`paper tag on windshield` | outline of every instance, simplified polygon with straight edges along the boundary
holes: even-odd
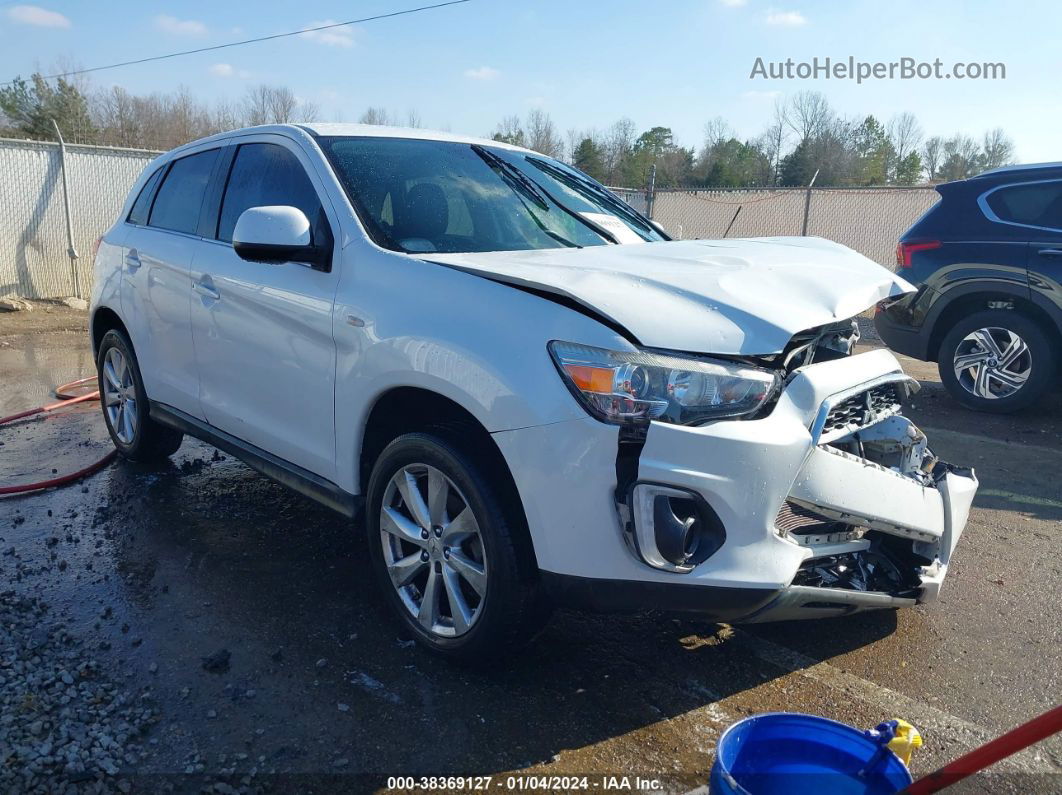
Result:
[[[642,243],[646,242],[617,217],[603,213],[581,212],[580,215],[595,224],[612,234],[620,244],[628,244]]]

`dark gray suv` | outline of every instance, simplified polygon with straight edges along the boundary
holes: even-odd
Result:
[[[1053,387],[1062,349],[1062,163],[1007,166],[964,180],[936,186],[942,198],[904,234],[897,247],[898,272],[918,287],[918,292],[879,306],[875,324],[883,340],[895,350],[918,359],[937,362],[943,384],[960,403],[972,409],[1002,413],[1027,408]]]

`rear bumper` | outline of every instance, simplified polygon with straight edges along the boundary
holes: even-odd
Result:
[[[933,355],[930,351],[930,330],[926,325],[916,326],[909,325],[895,315],[897,310],[894,305],[875,314],[874,321],[876,331],[882,340],[891,350],[913,358],[925,361],[929,361]]]

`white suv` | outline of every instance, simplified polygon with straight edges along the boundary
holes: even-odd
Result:
[[[829,616],[930,601],[941,584],[976,490],[974,474],[939,461],[899,407],[916,385],[887,350],[850,355],[859,330],[852,316],[912,290],[901,278],[840,245],[813,238],[677,241],[591,179],[559,161],[497,142],[418,130],[316,124],[256,127],[210,137],[164,154],[148,166],[98,250],[91,325],[107,426],[120,453],[133,460],[159,459],[176,451],[185,432],[210,442],[277,480],[362,522],[377,575],[395,614],[424,646],[451,657],[478,659],[531,638],[554,604],[613,610],[651,608],[694,611],[719,621],[754,621]]]

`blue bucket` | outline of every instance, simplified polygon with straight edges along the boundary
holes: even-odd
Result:
[[[902,790],[912,783],[912,777],[903,762],[887,748],[867,737],[859,730],[829,719],[796,713],[768,713],[747,718],[729,727],[720,738],[715,762],[711,771],[709,790],[712,795],[816,795],[823,793],[846,795],[884,795]]]

